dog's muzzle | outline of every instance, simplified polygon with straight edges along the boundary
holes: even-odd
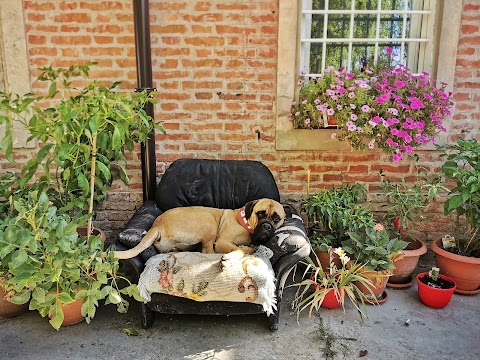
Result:
[[[256,245],[260,245],[264,244],[273,236],[275,231],[275,227],[273,222],[270,218],[265,218],[260,220],[254,230],[252,237],[252,244]]]

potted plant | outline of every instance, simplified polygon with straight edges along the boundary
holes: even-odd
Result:
[[[46,193],[34,191],[29,193],[26,199],[14,200],[13,205],[16,215],[7,218],[0,224],[0,260],[5,271],[2,287],[7,291],[10,303],[24,304],[30,301],[29,308],[37,311],[43,316],[49,316],[51,325],[58,330],[65,318],[65,305],[76,303],[81,313],[80,319],[85,318],[88,323],[94,317],[99,300],[104,299],[106,304],[115,303],[119,312],[126,312],[129,303],[122,298],[122,294],[133,295],[136,299],[140,299],[136,285],[129,284],[128,280],[118,274],[118,262],[113,256],[113,251],[102,257],[103,243],[98,236],[82,237],[78,235],[77,228],[86,223],[89,215],[70,217],[64,209],[58,209],[52,205]],[[121,288],[122,282],[128,282],[128,286]]]
[[[367,66],[358,71],[348,72],[342,68],[336,72],[333,67],[328,67],[320,77],[306,78],[304,73],[300,73],[299,101],[293,103],[290,115],[294,128],[316,129],[328,126],[328,119],[334,117],[338,128],[341,132],[332,135],[333,138],[349,142],[353,149],[367,150],[378,148],[391,156],[392,162],[398,162],[406,155],[411,154],[417,148],[433,141],[438,133],[445,130],[442,123],[450,114],[452,104],[451,93],[445,94],[446,83],[437,88],[434,81],[426,72],[419,75],[413,74],[404,66],[394,66],[392,49],[388,48],[381,54],[379,63],[373,66]]]
[[[374,224],[372,212],[367,209],[361,202],[365,200],[366,190],[364,186],[360,184],[355,184],[335,188],[322,190],[310,195],[303,201],[302,206],[307,215],[308,223],[308,234],[315,254],[314,261],[318,259],[326,270],[329,265],[329,255],[328,251],[331,247],[336,248],[342,246],[342,241],[348,238],[347,231],[351,229],[360,229]],[[337,267],[341,265],[339,259],[335,257]]]
[[[386,300],[386,293],[384,292],[389,276],[391,276],[395,267],[394,263],[395,257],[400,256],[400,251],[407,247],[407,243],[394,236],[381,224],[377,224],[372,227],[368,227],[360,231],[348,231],[349,239],[343,242],[343,249],[360,263],[365,264],[364,269],[366,274],[372,278],[373,286],[372,291],[374,295],[373,297],[368,293],[367,299],[374,303]]]
[[[436,267],[434,267],[428,272],[424,272],[417,275],[418,293],[420,300],[426,305],[433,308],[443,308],[450,302],[456,287],[455,282],[450,278],[439,273],[440,269]]]
[[[51,67],[40,68],[39,82],[45,82],[49,93],[45,96],[33,94],[19,95],[0,93],[0,110],[4,116],[0,117],[0,124],[4,123],[6,130],[1,146],[8,160],[13,158],[12,135],[13,122],[17,121],[31,133],[30,140],[35,139],[40,141],[43,145],[37,156],[26,163],[22,170],[22,180],[20,184],[11,184],[21,186],[37,176],[40,167],[45,174],[42,179],[48,186],[48,192],[55,205],[59,207],[69,206],[72,210],[93,213],[94,202],[103,200],[115,174],[127,185],[129,181],[125,166],[125,152],[133,150],[136,143],[146,141],[149,134],[156,128],[163,131],[161,124],[154,121],[143,109],[146,104],[157,101],[146,91],[129,94],[118,91],[118,82],[108,86],[100,82],[88,79],[89,69],[96,63],[90,62],[84,65],[73,65],[68,68],[55,69]],[[81,84],[84,86],[76,89],[75,84]]]
[[[455,143],[445,145],[437,147],[444,152],[440,155],[446,159],[442,167],[442,173],[448,181],[454,182],[454,186],[450,191],[444,204],[444,211],[446,215],[455,212],[456,216],[455,224],[456,232],[454,236],[448,235],[431,243],[431,248],[435,253],[435,261],[443,274],[453,279],[457,286],[455,292],[463,294],[476,294],[480,292],[480,239],[479,234],[480,218],[480,145],[476,139],[466,140],[458,137]]]
[[[427,249],[426,245],[422,240],[415,238],[411,230],[411,225],[425,218],[424,211],[435,198],[440,190],[447,190],[441,183],[437,176],[427,177],[426,175],[417,177],[415,182],[410,184],[403,182],[399,182],[395,183],[388,180],[382,183],[380,190],[386,196],[387,204],[386,203],[387,210],[384,216],[385,223],[392,225],[397,236],[408,243],[407,247],[401,251],[402,256],[397,257],[395,263],[395,268],[392,275],[388,280],[387,287],[394,288],[403,288],[411,286],[412,282],[412,274],[418,263],[420,256],[426,253]]]
[[[349,299],[358,312],[361,320],[366,314],[365,304],[366,296],[359,288],[359,284],[363,285],[366,289],[370,289],[372,282],[365,274],[363,270],[364,265],[357,262],[352,262],[341,247],[330,251],[330,258],[329,271],[325,271],[310,258],[306,259],[306,269],[303,275],[304,280],[296,284],[292,285],[298,287],[292,306],[296,311],[298,316],[304,310],[308,308],[310,317],[314,309],[318,311],[320,307],[333,309],[342,306],[345,312],[345,300]],[[333,259],[334,254],[338,256],[341,265],[338,268]]]

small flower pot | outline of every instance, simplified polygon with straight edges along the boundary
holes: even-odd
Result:
[[[339,308],[341,305],[340,299],[337,299],[334,288],[329,290],[326,294],[320,306],[328,309],[332,309]]]
[[[406,249],[402,250],[404,256],[402,259],[394,261],[395,268],[392,276],[388,280],[387,287],[392,288],[405,288],[411,286],[412,280],[411,276],[415,269],[417,265],[421,255],[425,254],[427,250],[427,246],[423,241],[414,239],[407,239],[406,241],[409,243]]]
[[[421,280],[425,277],[428,277],[428,272],[425,272],[418,274],[417,278],[418,290],[418,294],[421,301],[426,305],[433,308],[441,308],[445,307],[449,303],[456,288],[455,282],[450,278],[444,275],[439,275],[440,279],[443,280],[442,283],[447,285],[445,286],[450,288],[437,288],[430,286],[426,284]]]

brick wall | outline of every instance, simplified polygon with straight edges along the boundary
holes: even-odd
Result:
[[[275,151],[275,115],[278,9],[276,0],[248,0],[172,1],[150,0],[153,75],[160,102],[155,110],[157,120],[162,120],[168,135],[157,134],[157,174],[161,175],[170,162],[180,157],[190,157],[224,159],[251,159],[263,161],[272,171],[279,185],[283,200],[296,202],[306,194],[307,170],[311,170],[311,190],[356,181],[365,183],[371,192],[370,199],[377,210],[381,208],[375,193],[380,178],[379,171],[383,170],[390,179],[408,179],[413,176],[414,166],[407,161],[397,164],[390,163],[378,153],[341,152],[334,150],[323,152]],[[105,1],[91,0],[50,1],[44,0],[24,0],[25,21],[33,90],[41,90],[34,80],[37,67],[47,65],[63,66],[89,60],[97,61],[99,65],[92,75],[102,80],[122,80],[124,89],[134,89],[136,79],[132,8],[132,0]],[[455,92],[456,106],[452,134],[465,128],[478,134],[479,106],[480,38],[479,34],[480,6],[477,0],[465,0],[457,62]],[[141,201],[141,182],[138,151],[129,157],[129,171],[133,184],[129,190],[116,183],[107,201],[100,208],[96,223],[115,233],[125,222]],[[439,223],[448,228],[448,220],[442,217],[439,204],[433,206],[434,221],[423,224],[418,229],[424,231],[438,230]],[[423,151],[419,153],[423,163],[431,171],[437,171],[440,163],[436,153]],[[436,235],[426,234],[424,238],[431,239]]]

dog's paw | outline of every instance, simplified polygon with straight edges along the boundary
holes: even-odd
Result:
[[[243,246],[239,246],[241,252],[243,253],[241,257],[240,255],[240,258],[244,256],[245,255],[252,255],[255,251],[255,249],[251,247],[241,245]]]

